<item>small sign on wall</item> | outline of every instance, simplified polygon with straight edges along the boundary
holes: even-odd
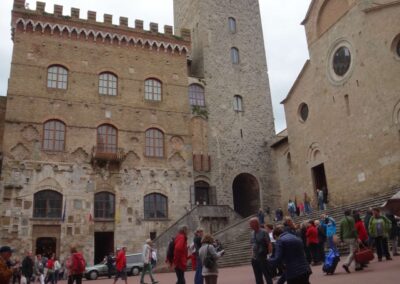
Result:
[[[366,179],[365,173],[363,172],[361,173],[359,173],[357,177],[358,178],[358,182],[360,182],[360,183],[365,181]]]

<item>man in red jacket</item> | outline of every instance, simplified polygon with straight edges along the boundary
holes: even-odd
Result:
[[[179,230],[174,242],[174,254],[173,263],[175,267],[175,270],[177,278],[177,283],[175,284],[185,284],[184,272],[186,271],[187,265],[188,252],[187,245],[187,230],[188,230],[186,225],[179,226]]]
[[[126,263],[126,252],[127,248],[126,247],[122,247],[122,249],[118,252],[116,260],[116,271],[117,269],[116,275],[114,280],[114,284],[116,283],[119,278],[120,278],[125,281],[125,284],[127,284],[127,280]]]

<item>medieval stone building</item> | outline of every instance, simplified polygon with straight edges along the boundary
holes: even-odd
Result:
[[[151,23],[149,31],[144,30],[142,21],[136,19],[134,28],[130,27],[127,18],[121,17],[117,26],[113,24],[111,15],[104,15],[104,22],[96,22],[96,12],[88,11],[87,20],[80,19],[80,10],[72,7],[70,16],[64,16],[62,6],[54,5],[54,13],[45,13],[45,3],[37,2],[35,11],[25,7],[25,0],[14,0],[12,15],[12,35],[14,46],[7,98],[0,101],[0,115],[3,119],[2,162],[0,212],[1,224],[0,233],[1,243],[6,243],[22,251],[26,249],[39,253],[55,252],[63,258],[72,244],[79,244],[89,262],[96,262],[118,246],[127,246],[129,251],[140,251],[143,240],[158,236],[195,205],[229,205],[243,216],[248,216],[267,203],[278,202],[278,187],[274,179],[275,168],[267,140],[273,137],[274,130],[258,1],[174,1],[176,32],[168,25],[161,34],[156,23]],[[229,217],[224,217],[222,222],[229,223]]]
[[[400,186],[400,82],[398,78],[400,71],[400,1],[381,0],[377,1],[338,0],[333,1],[313,0],[303,23],[305,27],[308,43],[310,58],[305,64],[287,97],[283,102],[288,129],[277,135],[276,142],[273,146],[277,158],[282,196],[282,204],[286,204],[290,198],[302,201],[305,192],[314,197],[316,188],[327,187],[330,206],[334,206],[365,198]]]

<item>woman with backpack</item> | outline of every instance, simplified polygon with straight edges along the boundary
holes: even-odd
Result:
[[[199,255],[201,262],[203,265],[202,270],[202,274],[206,284],[217,284],[218,270],[217,259],[223,255],[224,251],[217,252],[213,245],[214,241],[213,237],[209,234],[205,234],[202,240],[202,245],[199,251]]]
[[[70,261],[68,269],[69,270],[68,283],[69,284],[73,284],[74,282],[77,284],[81,284],[82,282],[83,275],[85,271],[86,263],[81,253],[77,251],[76,247],[71,247],[70,251],[71,253]]]

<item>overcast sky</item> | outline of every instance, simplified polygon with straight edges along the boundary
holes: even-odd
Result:
[[[280,103],[285,97],[301,69],[308,55],[304,29],[300,24],[304,17],[311,0],[259,0],[263,25],[265,45],[267,54],[267,60],[276,127],[277,132],[285,128],[285,120],[283,108]],[[114,23],[117,23],[120,16],[125,16],[129,18],[130,26],[134,25],[134,19],[141,19],[145,21],[145,28],[148,29],[149,22],[157,22],[161,28],[166,24],[173,25],[173,0],[71,0],[40,0],[46,3],[46,11],[52,13],[54,4],[64,5],[64,15],[70,15],[70,7],[81,8],[81,18],[86,18],[87,10],[97,11],[97,21],[102,21],[104,13],[112,14]],[[9,75],[12,47],[10,28],[10,18],[13,0],[1,0],[0,25],[0,73],[0,95],[5,95],[7,91],[7,83]],[[27,0],[30,9],[35,9],[37,1]]]

